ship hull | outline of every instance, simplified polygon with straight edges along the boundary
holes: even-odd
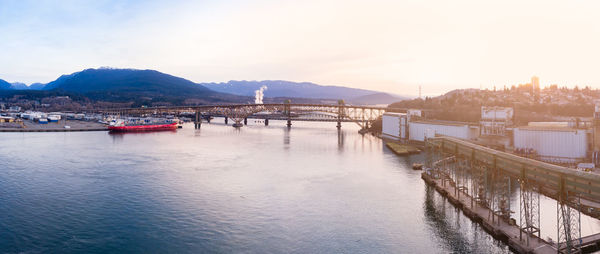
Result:
[[[177,123],[171,123],[169,124],[147,125],[124,126],[110,126],[107,128],[111,131],[116,132],[136,132],[155,131],[159,131],[176,130],[177,128]]]

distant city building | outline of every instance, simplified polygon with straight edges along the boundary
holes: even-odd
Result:
[[[596,101],[595,108],[595,110],[593,118],[593,126],[594,124],[593,133],[593,145],[592,162],[597,163],[595,164],[600,164],[600,101]]]
[[[539,77],[535,76],[534,75],[531,79],[531,83],[534,89],[538,89],[540,88],[539,81]]]
[[[539,77],[535,76],[534,75],[531,79],[532,91],[532,95],[534,94],[539,95],[540,91]]]

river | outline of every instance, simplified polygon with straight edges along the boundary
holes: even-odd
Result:
[[[387,150],[380,139],[357,133],[358,127],[347,122],[339,132],[333,123],[296,122],[289,130],[282,121],[271,121],[269,127],[250,119],[249,125],[238,129],[222,124],[223,120],[218,118],[196,130],[189,123],[176,132],[164,132],[129,134],[111,134],[104,132],[30,133],[0,133],[0,252],[15,253],[266,253],[510,253],[507,246],[491,237],[478,225],[472,222],[420,179],[420,171],[411,170],[412,162],[423,162],[423,154],[400,158]]]

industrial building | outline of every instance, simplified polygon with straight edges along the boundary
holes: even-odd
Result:
[[[441,135],[453,137],[468,140],[475,140],[479,135],[479,126],[461,122],[422,120],[421,118],[420,120],[410,121],[408,130],[409,134],[409,140],[422,142],[429,138],[434,137],[437,135]]]
[[[404,113],[395,113],[385,112],[382,117],[382,134],[384,138],[399,140],[407,138],[407,131],[408,115]]]
[[[513,108],[507,107],[485,107],[481,107],[480,136],[507,136],[506,128],[512,126],[513,122],[514,112]]]
[[[425,142],[427,138],[438,136],[448,136],[471,141],[491,147],[503,150],[507,149],[519,155],[553,163],[570,164],[589,161],[600,162],[600,137],[600,132],[593,129],[589,123],[576,120],[569,122],[531,122],[527,126],[517,127],[513,126],[514,109],[507,107],[481,107],[481,119],[479,125],[470,123],[432,120],[419,117],[420,113],[413,111],[405,113],[385,113],[383,117],[382,130],[384,138],[407,141]],[[600,119],[600,113],[595,114],[596,119]],[[600,111],[599,106],[596,111]]]
[[[434,137],[437,135],[441,135],[470,140],[476,139],[479,135],[479,126],[470,123],[446,121],[432,120],[422,118],[422,110],[410,109],[405,113],[392,113],[388,112],[383,114],[382,121],[382,137],[390,139],[408,141],[416,141],[423,142],[427,138]]]
[[[590,146],[591,132],[585,129],[579,129],[570,127],[568,123],[531,123],[527,126],[514,128],[513,132],[514,148],[515,153],[528,157],[530,157],[545,161],[557,163],[572,163],[583,162],[587,157]]]

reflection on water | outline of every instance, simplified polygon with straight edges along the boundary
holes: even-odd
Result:
[[[287,149],[289,148],[290,142],[290,136],[291,128],[282,128],[283,130],[283,144],[285,145],[284,148]]]
[[[427,186],[425,192],[424,213],[429,224],[438,238],[443,240],[445,246],[455,253],[500,253],[509,252],[508,247],[501,242],[495,239],[483,231],[479,224],[475,223],[463,215],[461,210],[456,208],[440,195],[436,191],[433,187]],[[491,242],[495,242],[495,246],[490,246],[482,243]]]
[[[338,144],[338,149],[343,150],[344,146],[345,135],[345,131],[341,129],[339,129],[337,130]]]
[[[196,131],[191,123],[176,132],[139,133],[116,135],[103,132],[59,133],[4,133],[0,145],[0,249],[4,252],[45,253],[68,252],[101,253],[111,252],[158,253],[240,252],[263,253],[281,252],[312,253],[446,253],[451,252],[496,253],[508,252],[505,245],[497,242],[426,186],[420,178],[420,171],[411,170],[410,164],[424,160],[424,155],[398,157],[385,148],[381,140],[371,136],[357,134],[358,127],[348,124],[337,130],[334,123],[295,123],[289,130],[283,121],[270,121],[269,126],[250,121],[248,126],[236,129],[216,119],[210,124],[205,123]]]

